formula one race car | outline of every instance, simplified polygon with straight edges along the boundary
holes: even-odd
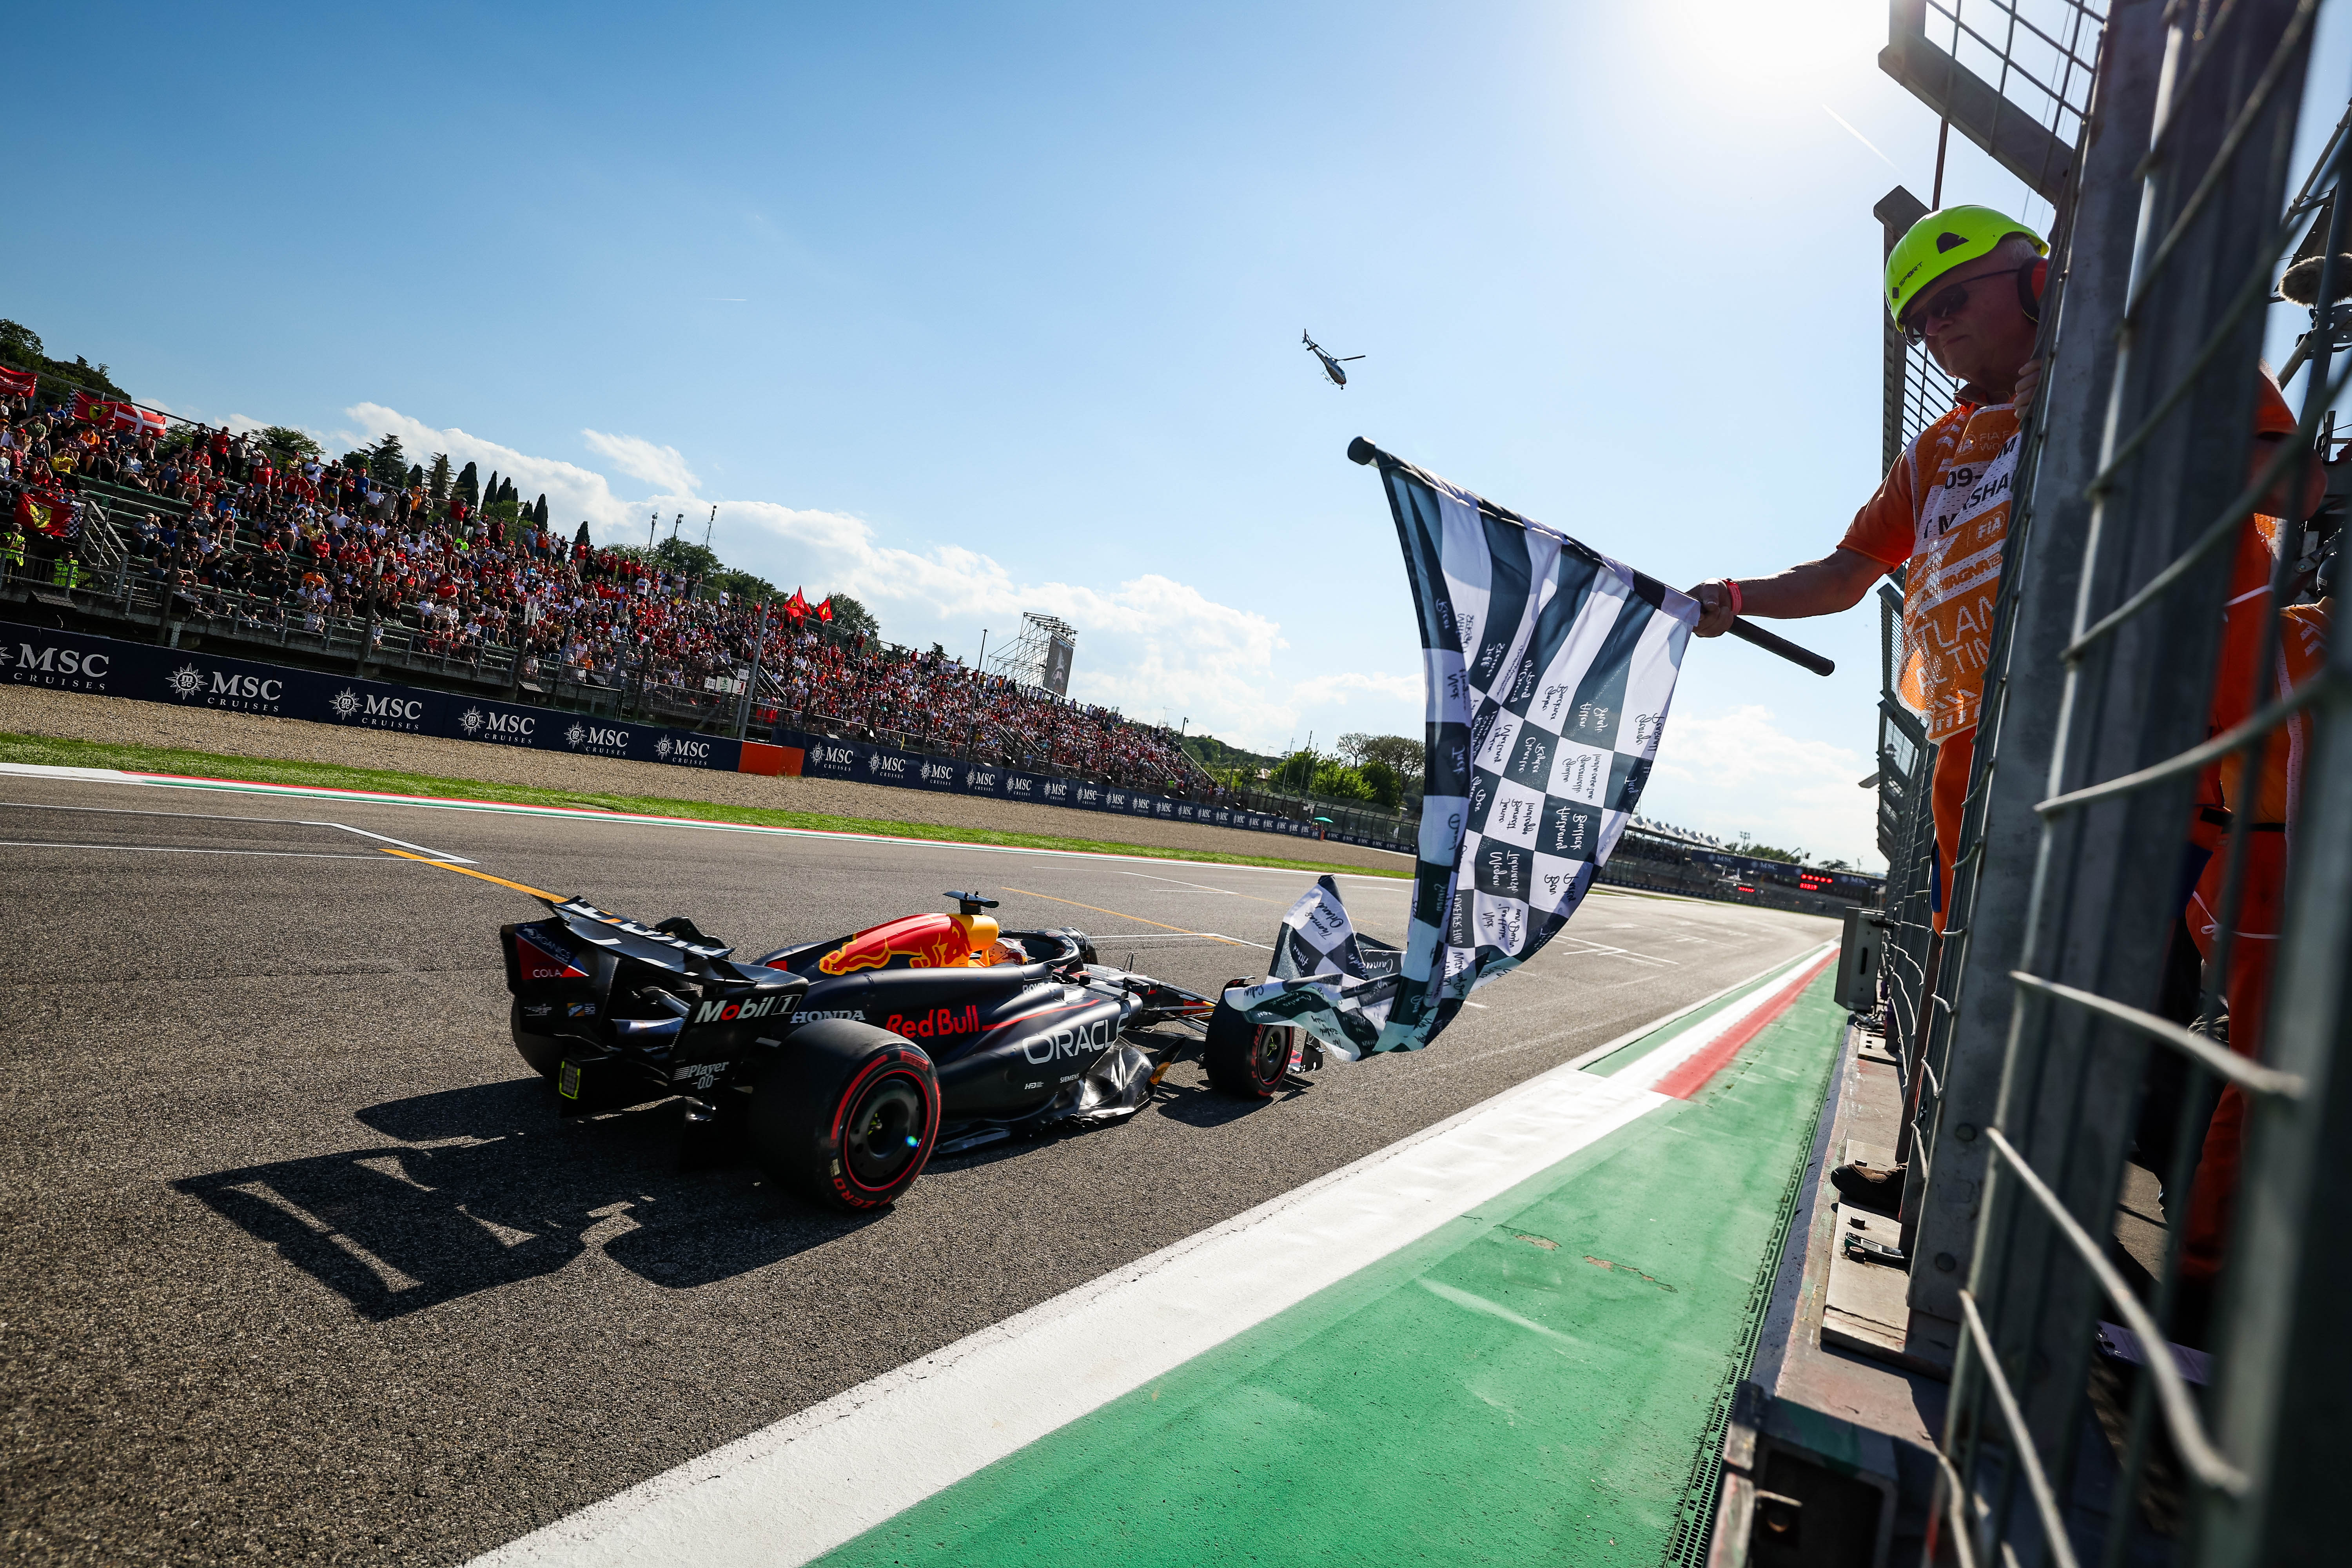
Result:
[[[1197,1045],[1213,1084],[1241,1098],[1269,1098],[1288,1074],[1322,1065],[1313,1040],[1296,1026],[1253,1025],[1223,1002],[1099,963],[1091,942],[1078,930],[1003,931],[978,893],[950,891],[959,912],[919,914],[740,963],[683,917],[647,925],[529,888],[553,918],[501,928],[515,1043],[525,1061],[553,1082],[561,1108],[573,1114],[685,1095],[689,1129],[720,1123],[740,1130],[770,1173],[821,1201],[851,1210],[875,1209],[900,1196],[933,1156],[1055,1126],[1120,1121],[1144,1106],[1169,1068]],[[1143,1034],[1171,1023],[1202,1031],[1202,1039]]]

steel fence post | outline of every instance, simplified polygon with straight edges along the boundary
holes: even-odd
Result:
[[[2010,1029],[2009,974],[2019,963],[2042,828],[2033,805],[2046,795],[2061,704],[2060,654],[2071,638],[2091,505],[2086,488],[2098,470],[2116,350],[2109,326],[2120,316],[2129,280],[2140,185],[2133,170],[2147,142],[2164,52],[2164,0],[2122,0],[2111,14],[2077,205],[2068,232],[2057,339],[2032,420],[2041,447],[2031,493],[2022,496],[2005,552],[2002,586],[2012,631],[2005,668],[1987,670],[1986,709],[1978,732],[1975,787],[1984,797],[1979,855],[1959,946],[1946,961],[1952,1010],[1939,1106],[1927,1131],[1931,1174],[1920,1199],[1908,1300],[1913,1312],[1958,1325],[1959,1289],[1968,1278],[1988,1152],[1980,1131],[1992,1121]]]

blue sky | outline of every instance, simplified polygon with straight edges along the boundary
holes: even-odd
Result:
[[[1265,749],[1355,730],[1419,732],[1419,661],[1392,531],[1374,477],[1341,458],[1358,434],[1681,585],[1708,574],[1757,574],[1827,551],[1878,478],[1877,198],[1898,181],[1929,194],[1936,121],[1876,68],[1885,0],[1762,5],[1717,0],[1684,5],[804,7],[37,8],[13,18],[12,164],[41,191],[0,260],[0,310],[173,412],[403,441],[507,470],[568,520],[641,541],[648,511],[716,521],[719,552],[784,584],[858,594],[895,637],[971,656],[1034,607],[1080,626],[1075,693]],[[1796,631],[1841,665],[1825,681],[1726,640],[1689,658],[1647,807],[1666,819],[1874,862],[1868,841],[1875,617],[1867,608]],[[2023,209],[2021,185],[1955,140],[1946,197]],[[1362,361],[1340,392],[1297,345],[1300,329]]]

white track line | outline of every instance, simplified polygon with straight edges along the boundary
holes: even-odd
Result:
[[[672,1564],[709,1568],[801,1564],[1373,1263],[1670,1100],[1638,1084],[1584,1073],[1571,1061],[1310,1184],[610,1498],[474,1560],[478,1568]],[[1584,1054],[1580,1062],[1606,1055],[1689,1010],[1681,1008]]]
[[[258,818],[238,816],[72,805],[53,803],[0,802],[0,808],[106,815],[129,815],[180,820],[222,821],[269,825],[286,825],[331,828],[416,851],[431,858],[466,866],[477,863],[471,860],[407,841],[354,827],[341,823],[313,819]]]
[[[269,851],[173,846],[151,846],[113,843],[100,844],[56,841],[0,841],[0,847],[33,847],[98,851],[170,853],[262,858],[340,858],[385,864],[375,856],[331,852]]]
[[[249,794],[408,808],[477,812],[489,815],[760,835],[922,848],[1090,860],[1112,860],[1211,869],[1221,873],[1253,872],[1288,876],[1326,874],[1304,865],[1254,865],[1081,850],[1067,850],[791,827],[514,803],[395,795],[384,793],[41,764],[0,763],[0,774],[56,780]],[[1410,883],[1410,876],[1384,877],[1365,873],[1332,872],[1333,876],[1381,884]],[[1078,837],[1075,822],[1069,837]]]

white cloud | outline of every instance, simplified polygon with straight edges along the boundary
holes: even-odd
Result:
[[[1859,789],[1856,783],[1872,770],[1870,759],[1859,751],[1793,736],[1778,728],[1769,709],[1750,704],[1717,713],[1676,713],[1669,720],[1642,805],[1643,815],[1733,839],[1744,829],[1759,841],[1874,867],[1881,865],[1875,846],[1875,792]]]
[[[839,513],[740,501],[720,503],[719,521],[730,546],[721,553],[780,583],[807,581],[847,592],[876,609],[893,637],[916,645],[950,632],[985,626],[996,648],[1012,640],[1024,610],[1058,616],[1080,632],[1071,695],[1157,722],[1161,717],[1270,744],[1296,721],[1294,703],[1276,700],[1276,655],[1286,647],[1277,622],[1211,599],[1196,588],[1157,574],[1139,575],[1107,590],[1059,582],[1020,583],[995,559],[961,546],[940,545],[920,552],[881,543],[866,522]],[[793,563],[781,574],[769,564],[779,558]]]
[[[761,500],[719,500],[715,544],[723,559],[783,586],[849,593],[874,608],[892,640],[918,646],[940,638],[966,658],[976,653],[980,629],[988,628],[992,649],[1010,641],[1025,609],[1058,616],[1080,631],[1071,695],[1150,721],[1185,719],[1243,744],[1272,750],[1297,726],[1299,703],[1326,694],[1289,692],[1276,672],[1276,656],[1287,647],[1276,621],[1209,598],[1197,588],[1157,574],[1140,574],[1108,590],[1059,582],[1024,583],[991,556],[951,543],[917,551],[883,543],[866,521],[845,514]],[[583,430],[585,438],[619,470],[658,488],[646,500],[624,500],[604,474],[559,459],[534,457],[455,428],[436,428],[385,406],[365,402],[344,411],[367,440],[394,433],[415,462],[438,451],[509,478],[527,498],[545,490],[556,522],[587,520],[594,538],[635,538],[648,508],[656,513],[712,504],[682,453],[637,437]],[[1358,677],[1339,681],[1382,693],[1398,677]]]
[[[642,502],[625,501],[614,495],[605,476],[562,460],[533,457],[455,428],[438,429],[383,405],[365,402],[344,410],[366,440],[379,439],[385,434],[396,435],[412,462],[427,463],[434,453],[446,451],[457,469],[476,462],[485,482],[492,470],[513,481],[519,493],[528,501],[543,492],[549,496],[552,522],[562,525],[586,520],[598,537],[613,531],[634,531]],[[652,501],[695,501],[691,493],[656,495]]]
[[[1423,707],[1424,693],[1423,679],[1418,672],[1406,675],[1349,671],[1311,678],[1292,685],[1291,700],[1303,706],[1329,703],[1346,706],[1350,692],[1365,693],[1387,702],[1403,702],[1417,711]]]
[[[699,487],[699,479],[688,466],[684,457],[675,447],[658,446],[642,437],[608,434],[583,427],[581,434],[590,446],[610,459],[625,473],[664,489],[665,493],[691,497]]]

